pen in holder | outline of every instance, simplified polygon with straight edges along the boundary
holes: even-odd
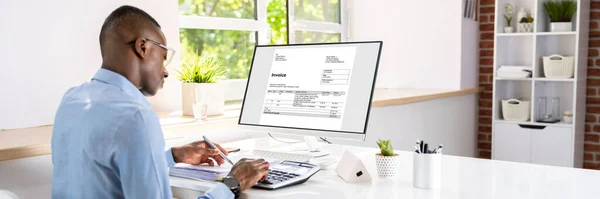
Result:
[[[442,156],[443,144],[433,150],[428,150],[428,144],[423,142],[424,141],[417,140],[417,144],[415,147],[415,152],[413,155],[413,186],[417,188],[424,189],[436,189],[440,187],[441,181],[441,172]]]
[[[413,186],[417,188],[426,189],[435,189],[440,187],[441,179],[441,160],[442,156],[440,153],[430,154],[418,153],[414,153],[413,158]]]

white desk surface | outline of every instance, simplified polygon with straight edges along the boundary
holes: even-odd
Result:
[[[401,159],[398,176],[394,178],[379,178],[377,174],[374,155],[379,149],[362,147],[334,145],[324,145],[324,149],[330,152],[329,157],[334,157],[338,159],[345,150],[349,151],[361,158],[373,180],[369,183],[347,183],[335,174],[336,163],[320,171],[303,184],[271,191],[267,190],[251,189],[244,192],[241,198],[283,198],[287,199],[302,198],[392,198],[457,199],[508,198],[512,199],[519,198],[561,199],[572,198],[597,198],[600,194],[600,171],[519,163],[443,155],[442,184],[439,190],[426,190],[414,188],[412,184],[412,152],[397,151]],[[285,144],[269,138],[258,138],[223,144],[227,147],[238,147],[245,151],[256,149],[265,149],[286,151],[302,148],[305,144]],[[197,181],[171,177],[171,185],[175,187],[185,187],[203,191],[209,189],[213,183]]]

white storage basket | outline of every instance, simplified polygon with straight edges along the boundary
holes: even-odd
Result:
[[[550,78],[572,78],[574,74],[574,56],[563,56],[555,54],[549,56],[543,56],[543,68],[545,77]]]
[[[511,99],[507,100],[502,100],[502,112],[504,120],[511,121],[528,121],[530,118],[530,101],[522,101],[515,99]]]

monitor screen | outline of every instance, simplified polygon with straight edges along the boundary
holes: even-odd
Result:
[[[343,133],[364,134],[366,130],[371,101],[382,43],[383,42],[350,42],[323,44],[306,44],[263,46],[256,46],[243,104],[239,124],[263,127],[270,127],[337,132]]]

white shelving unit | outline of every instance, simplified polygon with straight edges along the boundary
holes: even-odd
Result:
[[[585,110],[588,36],[589,26],[589,0],[576,0],[578,8],[573,20],[573,31],[563,32],[550,32],[550,22],[543,8],[543,2],[551,0],[496,0],[494,58],[492,133],[492,159],[539,164],[581,168],[583,164],[583,146],[585,134]],[[543,56],[548,56],[554,54],[559,54],[565,56],[575,56],[575,73],[574,78],[565,79],[555,78],[545,78],[543,71]],[[508,3],[515,5],[512,27],[516,30],[518,20],[516,16],[522,6],[534,13],[534,32],[527,33],[504,33],[505,22],[504,15],[505,11],[504,6]],[[529,100],[531,104],[530,120],[522,122],[508,121],[503,119],[501,100],[507,100],[512,98]],[[572,124],[563,122],[553,123],[543,123],[538,121],[537,110],[541,107],[537,100],[541,97],[547,97],[547,110],[551,111],[552,98],[559,97],[560,101],[559,111],[561,119],[564,111],[571,111],[574,115]],[[496,71],[502,65],[523,66],[531,66],[533,71],[532,78],[502,78],[496,77]]]

